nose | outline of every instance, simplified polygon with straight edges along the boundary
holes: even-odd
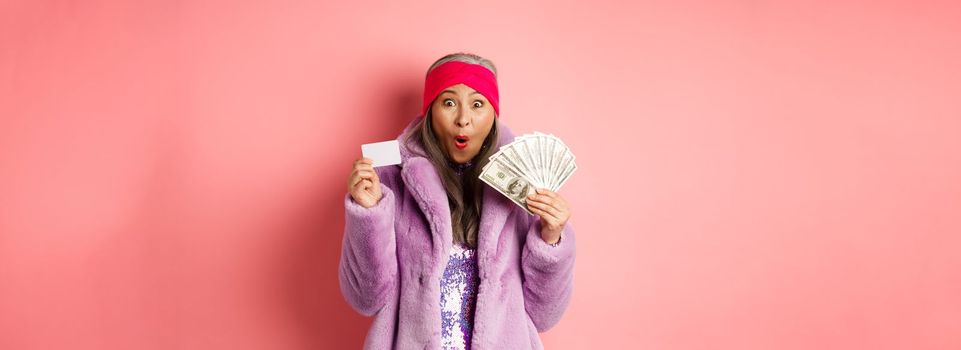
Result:
[[[455,118],[455,123],[458,127],[462,127],[462,128],[467,126],[470,125],[470,117],[463,109],[459,109],[461,110],[458,110],[457,115]]]

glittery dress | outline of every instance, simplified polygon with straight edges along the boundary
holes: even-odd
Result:
[[[442,324],[441,337],[441,344],[443,349],[470,349],[470,342],[473,329],[473,319],[479,278],[477,273],[476,254],[475,250],[467,248],[455,243],[452,247],[449,262],[440,282],[441,288],[441,296],[440,300]]]
[[[441,292],[440,303],[442,326],[441,335],[441,345],[443,349],[470,349],[470,344],[473,328],[474,313],[479,282],[476,253],[476,249],[472,249],[454,242],[452,246],[448,263],[440,282],[440,288]],[[471,166],[471,162],[463,164],[449,164],[461,176],[465,169]]]

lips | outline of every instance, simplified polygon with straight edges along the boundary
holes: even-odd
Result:
[[[466,148],[469,141],[469,137],[465,135],[458,135],[454,137],[454,139],[455,147],[462,150]]]

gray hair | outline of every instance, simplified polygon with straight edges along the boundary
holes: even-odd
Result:
[[[497,74],[496,68],[492,61],[475,54],[462,52],[459,52],[446,55],[434,62],[428,69],[427,74],[428,74],[436,67],[451,61],[457,61],[484,66],[486,68],[492,72],[496,78]]]

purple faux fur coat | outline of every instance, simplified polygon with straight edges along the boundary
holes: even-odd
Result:
[[[415,119],[400,136],[402,164],[375,168],[381,181],[383,196],[377,205],[367,209],[356,203],[348,193],[345,197],[345,230],[339,268],[340,288],[347,302],[362,315],[375,317],[365,339],[365,349],[440,349],[441,316],[440,303],[440,279],[447,264],[452,242],[451,220],[448,200],[439,176],[419,143],[404,144],[403,135],[417,123]],[[480,282],[475,311],[472,349],[543,349],[538,333],[549,329],[558,322],[569,303],[572,291],[575,254],[575,235],[570,223],[566,224],[558,246],[550,246],[540,236],[540,219],[527,213],[505,197],[485,184],[477,252]],[[502,123],[498,123],[499,146],[511,142],[515,137]]]

